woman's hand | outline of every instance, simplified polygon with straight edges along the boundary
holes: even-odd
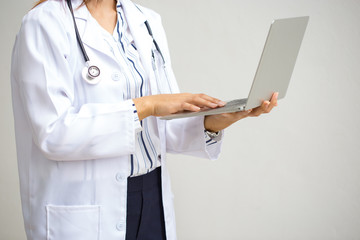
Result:
[[[184,111],[190,111],[195,112],[199,111],[203,108],[214,108],[221,107],[226,104],[218,99],[217,99],[204,94],[198,94],[182,93],[180,94],[164,94],[148,96],[143,97],[134,99],[133,100],[135,104],[138,114],[140,120],[152,115],[155,116],[163,116],[172,114]]]
[[[239,120],[240,120],[247,117],[256,117],[261,115],[262,114],[266,113],[270,113],[272,109],[276,106],[277,106],[277,101],[278,93],[274,93],[270,101],[263,101],[262,105],[256,108],[246,111],[231,113],[227,113],[215,115],[206,116],[204,122],[205,129],[212,132],[217,132],[222,130],[228,127]]]

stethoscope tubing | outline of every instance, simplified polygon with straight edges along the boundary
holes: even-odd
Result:
[[[67,0],[67,4],[71,13],[72,17],[77,41],[83,55],[84,60],[86,64],[86,70],[87,71],[83,70],[83,77],[85,81],[91,84],[97,84],[100,80],[99,76],[100,74],[100,70],[97,66],[93,66],[90,64],[90,60],[84,46],[79,33],[74,14],[72,5],[71,0]],[[158,52],[161,57],[163,64],[164,67],[165,65],[165,59],[162,53],[158,44],[154,38],[152,30],[147,20],[144,23],[147,29],[147,30],[153,41],[155,48]],[[98,72],[97,76],[93,76],[90,72],[90,68],[96,68]],[[155,64],[155,58],[154,51],[152,51],[153,64]]]
[[[164,64],[165,64],[165,60],[159,46],[154,38],[151,27],[150,26],[147,20],[144,23],[147,29],[149,34],[152,38],[154,45],[156,49],[159,53],[162,59]]]
[[[71,0],[67,0],[67,3],[71,13],[73,20],[77,41],[82,52],[85,61],[87,64],[90,60],[85,49],[80,36],[75,19],[72,6]]]

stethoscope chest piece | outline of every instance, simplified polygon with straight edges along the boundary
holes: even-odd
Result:
[[[94,85],[99,83],[101,80],[100,70],[97,66],[91,65],[89,66],[85,66],[82,71],[82,76],[83,80],[90,84]]]

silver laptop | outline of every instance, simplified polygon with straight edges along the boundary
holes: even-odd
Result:
[[[211,115],[225,113],[242,111],[254,108],[260,106],[264,100],[269,100],[274,92],[278,92],[279,94],[278,99],[284,98],[291,78],[298,54],[305,32],[309,19],[309,16],[300,17],[274,20],[270,27],[270,28],[259,64],[247,99],[238,99],[227,102],[226,106],[213,109],[208,109],[197,112],[192,112],[188,111],[161,117],[161,119],[169,120],[179,118],[190,117],[204,115]]]

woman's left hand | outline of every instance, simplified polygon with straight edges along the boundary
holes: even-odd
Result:
[[[259,107],[245,111],[230,113],[226,113],[215,115],[210,115],[205,117],[204,124],[206,130],[213,132],[218,132],[228,127],[234,123],[238,121],[247,117],[257,117],[265,113],[270,113],[272,109],[276,106],[277,106],[277,101],[278,93],[274,93],[272,96],[270,101],[263,101],[263,103]]]

